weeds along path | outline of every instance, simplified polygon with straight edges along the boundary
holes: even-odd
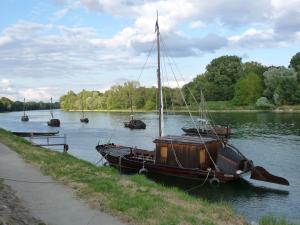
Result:
[[[0,178],[7,178],[4,182],[16,191],[16,195],[25,202],[26,207],[30,209],[34,217],[43,220],[46,224],[57,225],[87,225],[85,224],[94,225],[121,225],[121,223],[116,219],[98,210],[94,210],[81,200],[75,198],[74,192],[69,188],[60,183],[56,182],[49,177],[42,175],[39,171],[23,161],[17,154],[4,145],[0,143]]]

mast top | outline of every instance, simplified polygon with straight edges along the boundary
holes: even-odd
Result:
[[[158,99],[159,105],[158,103],[159,115],[159,135],[160,137],[163,136],[164,132],[164,127],[163,108],[163,96],[161,80],[160,65],[160,39],[159,37],[160,35],[158,21],[158,11],[157,14],[157,18],[155,26],[155,30],[157,42],[157,72],[158,90]]]

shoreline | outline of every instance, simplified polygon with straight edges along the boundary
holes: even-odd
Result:
[[[207,112],[218,113],[218,112],[223,113],[258,113],[262,112],[279,113],[300,113],[300,109],[277,109],[271,110],[253,109],[223,109],[219,110],[207,110]],[[69,112],[82,112],[80,111],[89,112],[108,112],[125,113],[129,113],[132,111],[130,110],[120,109],[108,110],[102,109],[104,110],[99,109],[93,110],[75,110],[77,109],[67,110],[61,109],[62,111]],[[196,110],[189,110],[191,111],[185,110],[176,110],[172,111],[168,111],[164,113],[171,113],[169,114],[176,113],[189,113],[189,112],[193,113],[197,113],[200,111]],[[157,113],[157,111],[155,110],[134,110],[134,113]]]

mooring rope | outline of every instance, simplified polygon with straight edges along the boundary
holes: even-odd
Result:
[[[189,192],[193,190],[203,186],[206,182],[208,178],[211,171],[211,168],[208,168],[208,172],[204,181],[202,181],[204,182],[199,185],[193,187],[185,190],[187,192]]]

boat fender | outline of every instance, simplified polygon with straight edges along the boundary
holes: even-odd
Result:
[[[145,174],[149,171],[145,168],[143,167],[139,170],[139,174]]]
[[[210,184],[210,185],[215,186],[219,186],[220,182],[218,178],[214,177],[209,180]]]

